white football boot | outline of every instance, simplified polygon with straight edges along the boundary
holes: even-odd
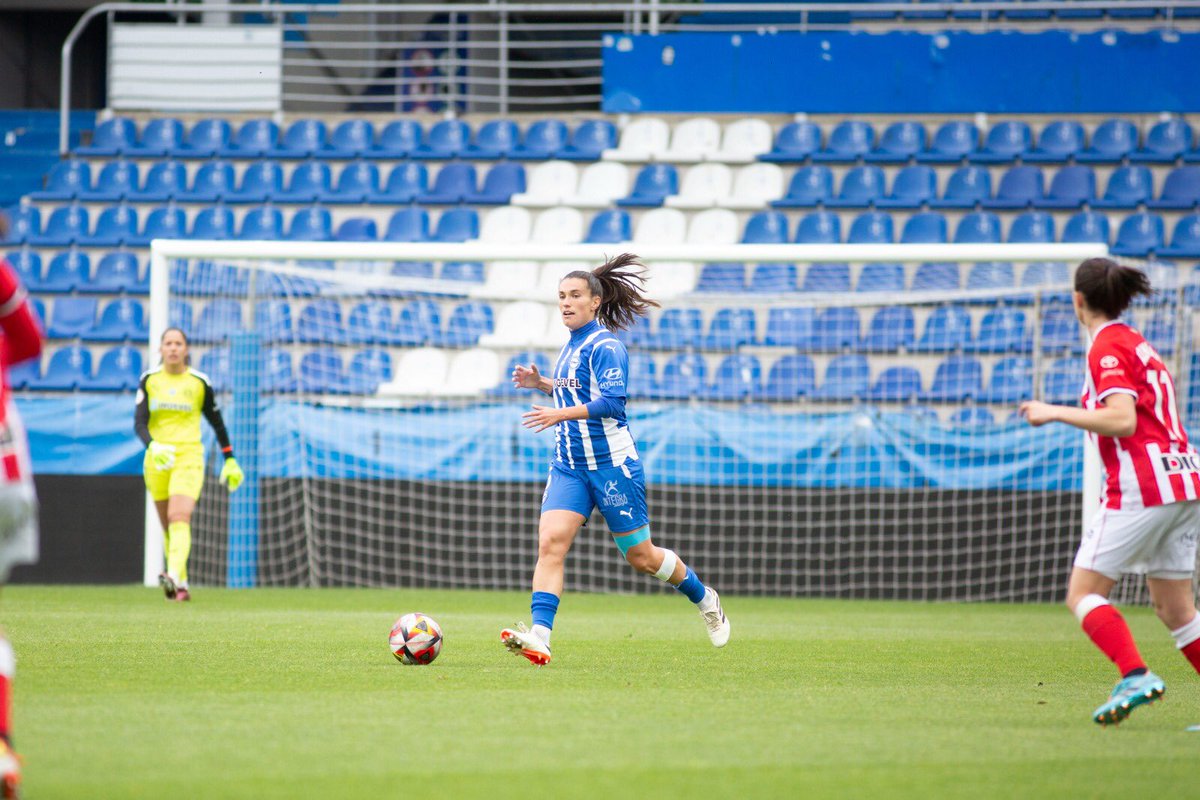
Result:
[[[710,640],[715,647],[724,647],[729,640],[731,631],[731,626],[722,609],[719,596],[715,590],[709,588],[705,591],[709,593],[699,605],[701,616],[705,623]]]
[[[523,623],[518,623],[516,627],[503,629],[501,633],[502,644],[512,653],[523,656],[533,664],[540,666],[550,663],[551,658],[551,652],[547,643],[537,634],[527,629]]]

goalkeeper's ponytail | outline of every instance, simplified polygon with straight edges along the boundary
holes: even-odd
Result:
[[[592,271],[575,271],[564,276],[564,280],[574,278],[586,280],[592,295],[600,297],[601,302],[596,314],[597,319],[607,330],[616,331],[629,328],[639,316],[645,316],[651,307],[660,307],[659,303],[643,295],[645,280],[645,268],[636,255],[625,253],[612,258]]]

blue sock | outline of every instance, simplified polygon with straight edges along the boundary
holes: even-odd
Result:
[[[684,580],[675,588],[693,602],[698,604],[704,598],[706,591],[706,587],[691,568],[687,567],[686,574]]]
[[[532,593],[531,606],[532,625],[541,625],[552,630],[555,616],[559,606],[560,598],[552,593],[536,591]]]

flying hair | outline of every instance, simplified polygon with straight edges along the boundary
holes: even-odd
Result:
[[[575,278],[586,281],[591,295],[601,297],[601,303],[597,311],[597,320],[606,328],[613,332],[630,328],[638,317],[645,316],[651,307],[660,307],[659,303],[644,296],[645,276],[646,269],[635,254],[625,253],[608,259],[605,263],[591,271],[574,271],[564,276],[563,280]]]
[[[1113,319],[1119,318],[1136,295],[1150,295],[1152,291],[1149,279],[1141,270],[1121,264],[1109,258],[1091,258],[1082,262],[1076,270],[1074,281],[1075,290],[1081,292],[1088,307]]]

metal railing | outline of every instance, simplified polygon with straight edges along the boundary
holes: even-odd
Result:
[[[609,36],[695,31],[815,31],[857,29],[988,30],[1012,27],[1111,25],[1200,29],[1200,19],[1176,18],[1175,11],[1200,9],[1200,0],[1108,0],[945,3],[710,3],[645,0],[570,4],[509,2],[441,3],[344,3],[332,5],[214,2],[186,4],[168,1],[160,3],[111,2],[95,6],[82,15],[62,46],[60,150],[67,153],[73,47],[86,28],[100,17],[111,27],[129,20],[145,21],[148,14],[181,25],[273,25],[281,34],[282,111],[314,111],[319,113],[490,112],[596,111],[602,99],[602,51]],[[1155,9],[1155,19],[1057,20],[1062,11],[1128,12]],[[1030,19],[1014,12],[1051,12],[1048,20]],[[942,14],[937,20],[917,15]]]

